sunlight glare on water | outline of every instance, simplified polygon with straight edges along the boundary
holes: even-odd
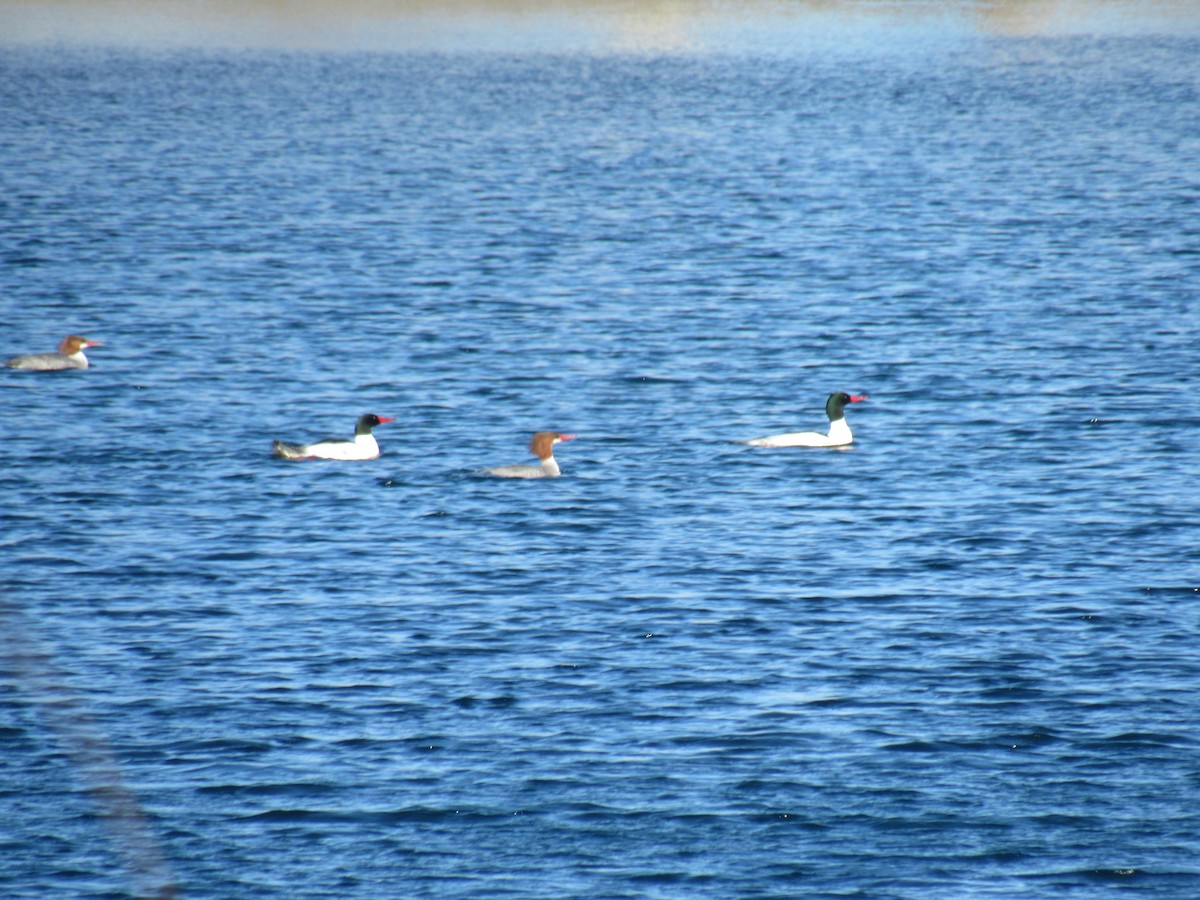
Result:
[[[1195,34],[1200,27],[1200,9],[1185,0],[897,0],[888,3],[877,0],[743,0],[733,3],[683,2],[676,0],[570,0],[535,4],[518,0],[405,0],[393,3],[356,0],[335,4],[298,0],[279,2],[183,4],[152,0],[6,0],[0,4],[0,31],[6,43],[57,42],[150,47],[266,48],[338,51],[422,51],[673,52],[737,51],[773,52],[868,41],[876,46],[936,40],[974,33],[1025,37],[1078,35]]]

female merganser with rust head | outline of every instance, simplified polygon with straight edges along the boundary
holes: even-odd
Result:
[[[554,458],[552,449],[555,444],[575,438],[575,434],[561,434],[553,432],[540,432],[533,435],[530,445],[530,451],[539,458],[539,464],[519,464],[503,466],[485,470],[480,474],[509,478],[534,478],[557,477],[561,474],[558,464]]]
[[[296,460],[315,459],[340,460],[371,460],[377,458],[380,453],[378,443],[372,433],[372,428],[385,423],[393,422],[394,418],[380,416],[373,414],[365,414],[358,418],[354,440],[338,439],[329,439],[305,445],[291,445],[278,440],[273,442],[274,453],[283,458]]]
[[[745,443],[751,446],[772,448],[800,446],[813,447],[829,447],[850,445],[853,441],[853,436],[844,416],[844,409],[847,404],[868,400],[867,395],[853,395],[843,392],[835,392],[829,396],[826,405],[826,413],[830,421],[830,428],[827,435],[816,432],[792,432],[746,441]]]
[[[71,335],[63,339],[55,352],[24,355],[11,358],[5,361],[4,366],[17,369],[50,371],[89,368],[89,363],[84,353],[85,349],[95,346],[99,346],[100,342],[76,335]]]

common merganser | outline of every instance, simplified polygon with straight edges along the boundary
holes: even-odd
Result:
[[[574,439],[575,434],[561,434],[553,432],[540,432],[533,435],[530,445],[530,451],[539,458],[539,464],[515,464],[483,470],[482,474],[508,478],[533,478],[558,477],[561,473],[552,451],[553,445],[563,441]]]
[[[799,446],[814,447],[828,447],[850,445],[853,441],[853,436],[844,416],[844,409],[847,404],[868,400],[867,395],[853,395],[843,392],[835,392],[829,396],[826,405],[826,413],[830,421],[830,428],[827,435],[816,432],[792,432],[746,441],[746,445],[771,448]]]
[[[394,418],[380,416],[373,414],[365,414],[358,418],[354,440],[338,439],[329,439],[305,445],[291,445],[278,440],[273,442],[274,453],[283,458],[296,460],[315,459],[340,460],[369,460],[377,458],[380,453],[378,444],[371,431],[376,426],[394,421]]]
[[[84,353],[85,349],[95,346],[99,346],[101,342],[76,335],[69,335],[61,341],[56,352],[23,355],[7,359],[4,364],[7,368],[49,371],[53,370],[86,369],[90,366]]]

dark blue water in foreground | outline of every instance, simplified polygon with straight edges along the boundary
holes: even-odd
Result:
[[[0,54],[0,356],[48,349],[70,331],[102,340],[89,372],[50,376],[0,370],[0,474],[4,652],[0,661],[0,895],[114,897],[175,883],[185,897],[883,897],[1196,896],[1200,889],[1200,403],[1200,42],[1185,39],[979,38],[771,55],[307,55],[8,50]],[[361,464],[285,463],[270,457],[270,442],[347,435],[363,411],[398,417],[378,432],[384,456]],[[734,440],[823,425],[824,396],[838,388],[872,395],[849,412],[858,442],[849,450],[752,451]],[[522,460],[530,432],[547,427],[580,434],[558,450],[565,477],[535,483],[480,479],[475,469]]]

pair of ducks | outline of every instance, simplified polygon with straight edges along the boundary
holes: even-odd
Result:
[[[282,458],[296,460],[309,459],[358,460],[373,459],[379,456],[379,447],[372,433],[374,427],[395,420],[374,414],[365,414],[358,419],[354,440],[331,439],[304,445],[293,445],[276,440],[273,444],[274,452]],[[852,443],[853,437],[845,418],[845,405],[866,400],[866,396],[835,392],[829,396],[825,409],[831,426],[827,435],[816,432],[793,432],[741,442],[751,446],[770,448],[799,446],[818,447],[844,446]],[[482,470],[479,474],[507,478],[538,478],[557,477],[562,473],[553,455],[554,444],[573,439],[575,435],[547,431],[534,434],[529,447],[531,453],[539,458],[538,464],[516,464]]]
[[[295,445],[276,440],[272,443],[275,454],[285,459],[298,460],[316,459],[339,460],[367,460],[379,457],[379,447],[371,431],[374,427],[394,421],[394,418],[365,413],[358,419],[354,440],[328,439],[309,444]],[[483,470],[480,474],[509,478],[535,478],[558,477],[561,473],[552,451],[555,444],[575,438],[575,434],[562,434],[554,432],[537,432],[532,439],[529,450],[540,459],[538,464],[515,464]]]
[[[365,413],[358,419],[353,440],[329,439],[307,444],[290,444],[277,440],[273,442],[274,453],[283,458],[294,460],[321,459],[345,461],[375,459],[380,455],[379,446],[372,432],[375,427],[394,421],[394,418]],[[867,396],[836,392],[828,397],[825,409],[831,426],[827,435],[816,432],[792,432],[741,442],[750,446],[772,448],[799,446],[818,447],[846,446],[853,442],[853,436],[843,414],[846,405],[867,400]],[[70,335],[61,342],[56,352],[18,356],[5,361],[9,368],[46,371],[89,368],[84,351],[101,343],[78,335]],[[573,439],[575,435],[546,431],[534,434],[528,449],[539,459],[538,464],[515,464],[483,470],[482,474],[507,478],[535,478],[558,477],[561,473],[553,454],[553,445]]]

